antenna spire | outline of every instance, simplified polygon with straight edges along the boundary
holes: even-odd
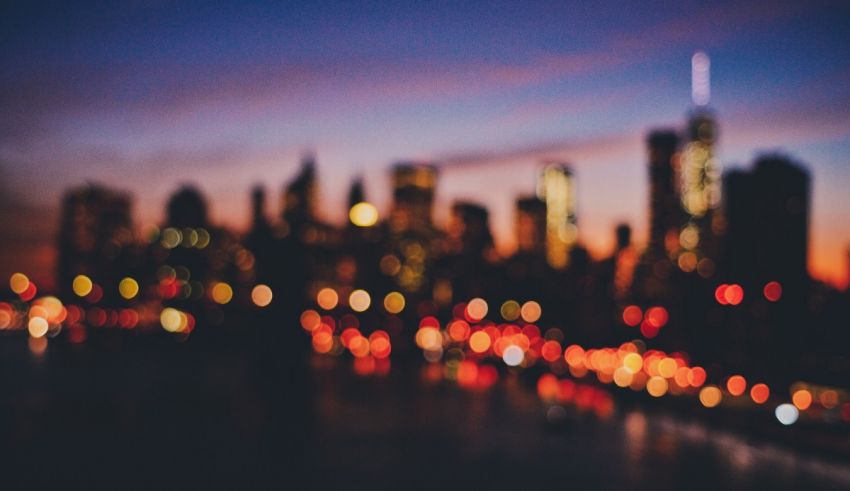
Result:
[[[698,51],[693,55],[691,60],[692,68],[692,99],[694,104],[698,106],[706,106],[710,98],[710,59],[704,52]]]

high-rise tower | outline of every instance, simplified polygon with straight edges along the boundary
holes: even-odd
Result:
[[[713,153],[717,135],[716,122],[708,106],[710,92],[709,79],[710,60],[705,53],[698,52],[692,56],[692,95],[694,106],[686,130],[686,142],[682,155],[680,178],[682,207],[687,214],[687,224],[683,227],[681,243],[683,249],[704,254],[707,246],[711,241],[714,212],[720,202],[720,181],[719,162]]]
[[[575,179],[571,171],[565,164],[553,164],[545,167],[540,175],[537,193],[539,198],[546,203],[546,253],[547,261],[553,268],[560,269],[567,265],[569,258],[569,253],[577,240],[576,215],[576,198]]]

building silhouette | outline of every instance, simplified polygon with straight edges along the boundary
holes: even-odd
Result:
[[[751,171],[734,170],[726,174],[724,180],[726,226],[725,247],[725,266],[731,276],[756,285],[772,281],[778,281],[791,285],[803,285],[808,277],[807,270],[810,193],[810,178],[806,170],[786,157],[772,155],[759,158]]]
[[[438,173],[436,167],[430,164],[422,163],[405,162],[396,164],[392,170],[393,202],[390,221],[390,226],[394,232],[414,231],[420,233],[428,233],[433,227],[432,221],[434,197]]]
[[[653,130],[647,137],[650,196],[649,213],[650,217],[649,238],[646,255],[650,262],[669,257],[678,243],[678,235],[684,220],[679,189],[677,179],[679,160],[678,148],[679,138],[675,130]],[[670,248],[666,245],[672,242],[675,246]]]
[[[89,276],[96,284],[112,286],[120,280],[123,267],[127,263],[126,250],[133,242],[131,214],[131,200],[128,194],[97,185],[86,185],[66,192],[62,200],[58,248],[58,289],[60,293],[71,296],[71,288],[74,277],[81,274]],[[113,289],[107,288],[107,294]]]

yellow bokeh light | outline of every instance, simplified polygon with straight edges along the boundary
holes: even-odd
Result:
[[[653,376],[648,380],[646,385],[646,389],[649,394],[654,397],[660,397],[664,395],[667,391],[669,386],[668,385],[667,379],[661,376]]]
[[[640,354],[634,353],[629,353],[623,357],[623,367],[625,368],[633,374],[639,372],[643,365],[643,360]]]
[[[722,399],[722,394],[719,388],[715,386],[706,386],[700,391],[699,396],[700,401],[705,407],[710,408],[717,407],[715,406],[719,405]]]
[[[657,368],[658,374],[666,379],[671,378],[674,376],[678,366],[676,362],[673,358],[666,357],[661,360],[658,364]]]
[[[46,319],[42,317],[32,317],[28,323],[28,331],[30,335],[34,338],[40,338],[46,335],[48,328],[48,323]]]
[[[349,214],[350,221],[355,225],[359,227],[369,227],[375,225],[378,219],[378,212],[376,207],[370,203],[366,202],[360,202],[351,207]]]
[[[397,292],[390,292],[385,296],[384,301],[384,306],[387,312],[394,314],[398,314],[404,309],[406,302],[404,297],[401,293]]]
[[[425,350],[436,350],[441,348],[443,339],[439,330],[433,327],[427,326],[418,329],[415,338],[416,345]]]
[[[628,367],[623,366],[618,368],[614,371],[613,378],[615,384],[620,387],[628,387],[632,383],[634,376],[632,371]]]
[[[359,289],[352,292],[349,297],[349,305],[354,311],[358,312],[362,312],[368,309],[371,303],[371,299],[369,294],[365,290]]]
[[[486,332],[482,331],[477,331],[470,336],[469,341],[470,349],[477,353],[482,353],[489,349],[491,342],[490,336]]]
[[[524,321],[529,323],[533,323],[539,320],[542,314],[542,309],[540,305],[535,301],[527,301],[522,305],[521,310],[521,316]]]
[[[253,289],[251,295],[252,300],[254,304],[260,307],[265,307],[269,305],[272,301],[273,295],[271,288],[266,285],[262,284],[257,284]]]
[[[9,283],[11,290],[16,294],[20,294],[24,292],[29,288],[30,282],[27,276],[22,273],[14,273],[10,278]]]
[[[520,313],[520,307],[519,303],[514,300],[508,300],[502,304],[500,311],[503,318],[508,321],[514,321],[519,317]]]
[[[81,297],[88,295],[92,290],[93,286],[93,282],[88,276],[82,275],[77,275],[73,280],[72,284],[72,288],[75,294]]]
[[[160,316],[160,321],[163,328],[169,332],[180,332],[184,330],[188,323],[188,319],[184,313],[174,308],[168,307],[163,309]]]
[[[326,287],[319,290],[316,297],[317,303],[322,309],[327,310],[332,310],[338,305],[339,297],[337,293],[334,289]]]
[[[133,298],[137,295],[139,291],[139,286],[135,279],[128,277],[124,277],[119,283],[119,293],[123,298],[128,300]]]

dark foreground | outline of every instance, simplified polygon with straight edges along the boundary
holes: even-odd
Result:
[[[388,377],[356,378],[345,360],[306,369],[300,360],[268,360],[269,347],[221,343],[200,348],[191,341],[179,345],[169,341],[111,341],[68,348],[52,344],[41,357],[30,354],[24,338],[0,337],[0,437],[0,485],[5,489],[199,489],[203,488],[348,489],[528,489],[539,486],[549,489],[850,489],[850,466],[782,446],[748,440],[744,436],[652,408],[620,408],[604,422],[590,416],[572,415],[561,425],[546,424],[545,408],[531,391],[514,381],[503,382],[487,392],[468,392],[446,383],[424,384],[416,368],[394,366]]]

